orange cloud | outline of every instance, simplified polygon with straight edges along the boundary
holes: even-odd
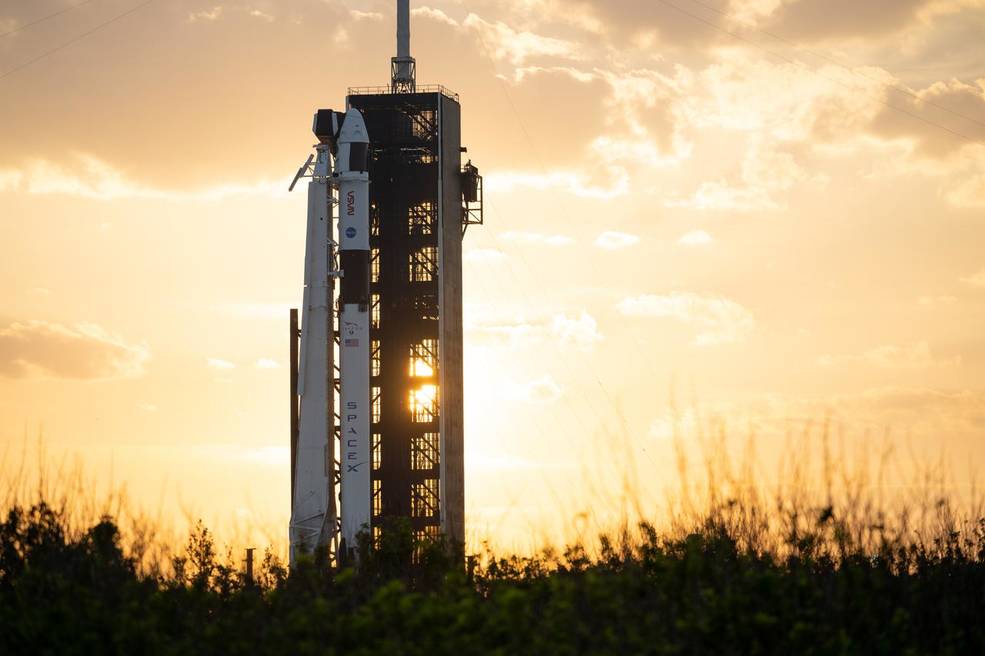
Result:
[[[700,347],[741,341],[755,328],[755,321],[751,312],[740,304],[729,299],[713,296],[706,296],[688,292],[675,292],[670,294],[661,296],[651,294],[625,298],[618,305],[619,311],[627,316],[676,319],[692,326],[697,331],[693,342]]]
[[[12,378],[43,377],[84,380],[97,380],[135,377],[142,374],[149,352],[146,347],[129,344],[94,324],[81,324],[71,327],[39,320],[12,323],[0,330],[0,375]]]

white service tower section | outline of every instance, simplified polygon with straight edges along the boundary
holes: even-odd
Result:
[[[350,109],[346,114],[338,138],[335,179],[339,189],[339,252],[341,276],[340,308],[340,408],[341,446],[340,451],[341,487],[341,529],[340,558],[346,558],[357,545],[356,537],[360,531],[369,529],[371,520],[371,445],[370,422],[372,409],[370,387],[370,259],[367,155],[369,141],[364,121],[358,109]]]
[[[313,551],[328,544],[333,537],[335,520],[335,501],[331,471],[334,450],[330,439],[333,414],[333,396],[330,392],[334,355],[331,342],[333,283],[331,230],[332,214],[330,174],[331,170],[330,145],[320,144],[317,149],[314,173],[308,185],[308,207],[305,255],[305,279],[297,392],[300,398],[298,443],[296,453],[294,494],[290,524],[290,557],[293,564],[298,554]]]

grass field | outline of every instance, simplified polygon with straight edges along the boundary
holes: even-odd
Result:
[[[440,544],[414,544],[405,525],[390,524],[377,548],[365,546],[358,567],[331,571],[312,557],[289,573],[273,551],[259,556],[252,581],[243,572],[241,552],[219,546],[201,523],[181,542],[157,526],[155,517],[129,511],[119,496],[95,502],[80,480],[40,481],[32,495],[8,487],[0,534],[0,653],[251,654],[985,654],[985,515],[974,498],[959,505],[932,483],[936,475],[925,472],[919,494],[885,499],[862,468],[851,471],[837,459],[820,457],[813,473],[803,466],[791,467],[783,485],[770,491],[712,451],[705,461],[703,483],[682,481],[671,516],[658,527],[644,522],[624,523],[620,529],[559,549],[550,547],[532,555],[503,556],[487,549],[463,556]]]

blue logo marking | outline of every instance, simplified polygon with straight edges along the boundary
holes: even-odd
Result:
[[[348,227],[345,231],[345,235],[346,237],[351,239],[355,237],[357,233],[357,230],[353,227]]]

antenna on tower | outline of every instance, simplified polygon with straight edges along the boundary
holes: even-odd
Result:
[[[397,0],[397,55],[391,59],[391,92],[396,93],[414,93],[416,89],[416,60],[410,56],[410,17],[409,0]]]

